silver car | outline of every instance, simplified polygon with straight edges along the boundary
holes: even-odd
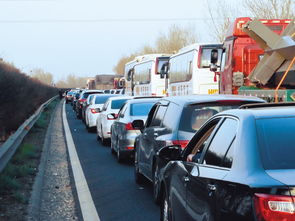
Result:
[[[140,119],[144,121],[146,120],[149,112],[152,107],[160,98],[143,98],[139,99],[134,99],[128,100],[125,104],[120,110],[118,114],[117,118],[111,127],[111,150],[113,154],[117,153],[117,159],[119,163],[124,159],[133,156],[134,148],[134,142],[136,137],[141,133],[140,130],[135,130],[132,126],[132,121],[135,119]]]

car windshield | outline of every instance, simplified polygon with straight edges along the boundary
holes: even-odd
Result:
[[[96,104],[103,104],[107,101],[110,96],[96,96],[95,103]]]
[[[240,106],[240,104],[234,105],[225,105],[217,103],[209,103],[211,104],[206,104],[198,105],[200,104],[189,105],[184,108],[181,117],[179,126],[179,130],[195,133],[196,131],[200,129],[203,124],[211,117],[219,112],[230,109],[232,109],[236,108]]]
[[[113,100],[111,103],[111,109],[120,109],[128,99],[121,99],[117,100]]]
[[[151,108],[154,104],[155,103],[133,103],[135,104],[131,104],[130,115],[133,116],[147,116]]]
[[[265,169],[295,169],[295,138],[294,134],[295,128],[295,117],[290,118],[279,118],[263,119],[259,119],[256,121],[257,129],[257,133],[260,151],[263,165]]]

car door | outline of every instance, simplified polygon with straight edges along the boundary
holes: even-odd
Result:
[[[109,102],[110,101],[107,101],[102,108],[101,112],[100,112],[98,117],[97,120],[97,130],[99,133],[101,137],[102,135],[102,128],[103,120],[105,113],[105,112],[107,109]]]
[[[158,134],[157,130],[160,126],[161,124],[167,108],[168,107],[163,105],[159,104],[158,104],[153,115],[149,124],[145,129],[142,134],[142,136],[140,148],[140,162],[142,166],[142,171],[145,176],[151,179],[151,166],[152,158],[154,151],[154,147],[155,139],[157,138]]]
[[[122,139],[124,135],[126,130],[125,129],[125,117],[126,111],[129,105],[127,104],[125,104],[120,110],[118,114],[118,119],[113,123],[112,127],[115,126],[115,127],[117,142]]]
[[[187,193],[186,208],[189,218],[188,220],[214,220],[217,216],[219,207],[218,203],[224,201],[220,197],[223,191],[223,179],[229,172],[229,168],[223,166],[223,161],[227,153],[235,138],[238,125],[238,120],[231,118],[224,118],[222,121],[210,136],[205,145],[204,150],[200,159],[200,163],[196,163],[190,164],[191,169],[186,178],[187,186]]]
[[[190,211],[187,211],[187,186],[189,183],[189,173],[194,173],[192,174],[198,173],[198,167],[196,162],[190,162],[185,159],[189,159],[189,155],[193,155],[196,160],[204,151],[207,142],[211,135],[215,129],[216,125],[219,123],[220,119],[217,118],[210,122],[201,130],[194,136],[189,144],[184,151],[183,157],[184,161],[176,161],[172,171],[170,173],[171,180],[170,181],[170,194],[169,192],[170,197],[172,216],[172,220],[190,220]]]

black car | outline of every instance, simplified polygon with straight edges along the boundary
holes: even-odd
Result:
[[[80,95],[79,98],[76,103],[76,115],[78,119],[81,119],[82,117],[82,111],[83,105],[86,101],[89,95],[92,94],[103,93],[103,91],[99,90],[87,90],[83,91]]]
[[[295,104],[291,107],[271,107],[273,104],[257,104],[243,109],[231,110],[220,113],[209,119],[195,135],[183,152],[179,146],[171,146],[163,147],[157,154],[159,160],[164,162],[172,159],[163,169],[159,176],[159,185],[162,193],[161,214],[161,220],[194,220],[201,221],[205,220],[212,221],[273,221],[278,220],[291,221],[295,220],[295,138],[294,134],[295,128]]]
[[[143,176],[153,182],[154,188],[154,198],[157,203],[159,199],[159,196],[157,190],[157,174],[159,169],[155,156],[158,150],[163,147],[169,145],[180,145],[183,149],[207,119],[221,111],[236,108],[244,104],[251,103],[264,102],[262,99],[251,97],[227,95],[193,95],[191,96],[184,96],[168,97],[160,99],[152,108],[144,126],[142,120],[135,120],[133,123],[133,127],[141,129],[142,133],[135,139],[135,152],[134,156],[135,160],[135,182],[140,183],[144,180]]]

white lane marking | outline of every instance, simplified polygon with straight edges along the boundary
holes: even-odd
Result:
[[[63,105],[63,121],[67,145],[71,163],[73,173],[78,197],[83,218],[86,221],[100,221],[100,219],[97,212],[88,186],[78,157],[74,143],[68,123],[66,116],[65,107],[65,102]]]

